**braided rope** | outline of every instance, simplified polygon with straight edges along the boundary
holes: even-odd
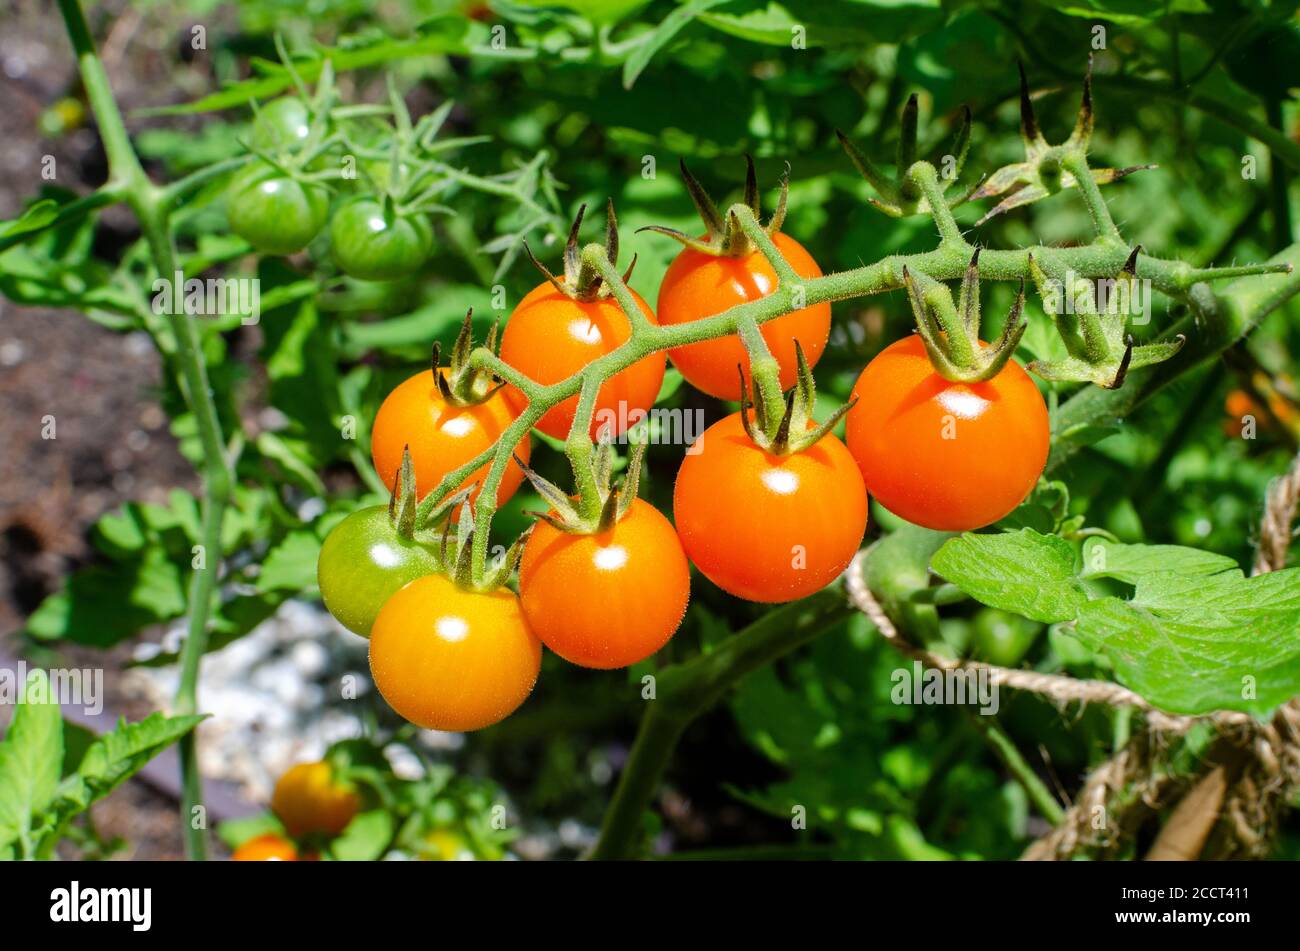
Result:
[[[1265,857],[1270,853],[1280,813],[1300,790],[1300,696],[1281,706],[1270,723],[1261,724],[1246,714],[1228,710],[1200,716],[1171,715],[1153,707],[1139,695],[1115,683],[1008,668],[939,656],[905,641],[866,584],[863,570],[870,548],[857,553],[845,574],[848,599],[870,619],[882,636],[899,652],[938,670],[984,671],[992,684],[1038,694],[1062,708],[1072,703],[1130,707],[1142,712],[1146,725],[1123,749],[1091,771],[1059,826],[1030,845],[1022,858],[1029,860],[1068,860],[1082,848],[1107,851],[1121,844],[1115,832],[1121,823],[1134,826],[1192,787],[1191,778],[1174,776],[1161,767],[1161,755],[1170,735],[1182,734],[1198,723],[1210,723],[1248,753],[1248,762],[1223,798],[1218,821],[1225,831],[1210,847],[1214,858]],[[1300,460],[1298,456],[1289,471],[1270,487],[1262,519],[1254,575],[1284,568],[1300,499]]]

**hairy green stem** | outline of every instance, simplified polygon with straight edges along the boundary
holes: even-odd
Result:
[[[181,651],[179,682],[173,708],[177,716],[196,713],[199,666],[207,644],[207,623],[221,562],[221,524],[232,486],[220,424],[212,396],[195,323],[183,313],[171,315],[170,326],[174,340],[173,364],[181,369],[179,383],[194,417],[203,453],[204,496],[202,509],[201,548],[189,587],[187,636]],[[74,50],[90,106],[96,118],[108,161],[111,190],[130,205],[142,226],[158,276],[174,281],[177,265],[165,193],[148,179],[132,146],[101,60],[97,55],[79,0],[59,0],[59,6]],[[203,859],[207,853],[206,817],[203,813],[202,781],[198,766],[195,734],[191,731],[180,743],[182,782],[182,826],[188,858]]]
[[[635,856],[640,842],[643,816],[676,745],[688,724],[718,701],[740,679],[811,640],[853,612],[837,585],[801,601],[781,606],[732,636],[715,650],[657,672],[655,696],[644,715],[638,735],[603,822],[600,837],[590,856],[594,859],[623,859]]]

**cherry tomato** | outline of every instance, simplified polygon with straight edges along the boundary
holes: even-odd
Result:
[[[361,197],[348,202],[336,211],[330,223],[330,235],[334,258],[344,272],[354,278],[379,281],[392,280],[410,275],[424,263],[432,249],[433,240],[432,229],[425,215],[386,213],[382,202],[368,197]]]
[[[705,576],[727,592],[750,601],[773,603],[791,601],[812,594],[835,580],[857,551],[867,524],[868,497],[850,454],[838,439],[829,433],[803,452],[777,455],[754,444],[745,433],[740,414],[733,414],[708,428],[684,458],[674,486],[674,519],[686,554]]]
[[[439,570],[439,555],[427,545],[400,535],[392,523],[386,506],[373,506],[352,513],[334,527],[323,543],[318,560],[318,581],[325,606],[338,621],[356,634],[368,637],[376,615],[386,600],[408,582]]]
[[[1018,665],[1034,644],[1043,630],[1043,624],[998,609],[984,608],[977,613],[974,620],[974,655],[978,658],[999,666],[1012,667]]]
[[[540,384],[552,384],[572,376],[593,361],[616,349],[630,337],[630,323],[616,301],[609,297],[587,302],[571,299],[547,282],[538,286],[520,301],[507,323],[502,340],[500,358]],[[612,435],[619,435],[637,422],[652,406],[660,390],[667,360],[661,352],[647,356],[610,378],[599,389],[590,432],[594,439],[606,423],[612,427]],[[550,409],[537,424],[537,428],[554,438],[565,439],[576,415],[579,397],[575,395]],[[527,401],[521,392],[509,386],[505,389],[518,411],[522,411]],[[633,298],[652,323],[656,318],[646,302],[633,291]]]
[[[232,854],[232,861],[298,861],[297,849],[293,842],[275,833],[267,833],[252,838],[240,845]]]
[[[464,590],[443,575],[430,575],[409,583],[386,602],[373,626],[370,647],[370,667],[378,691],[396,712],[421,728],[448,731],[471,731],[494,725],[523,704],[536,682],[541,662],[541,643],[529,627],[516,595],[506,588],[484,593]]]
[[[255,162],[235,176],[229,194],[227,213],[231,229],[258,250],[270,254],[284,255],[300,251],[320,232],[328,216],[329,200],[327,189],[318,184],[301,182],[274,172],[264,162]]]
[[[360,799],[355,790],[337,780],[331,765],[324,761],[295,764],[282,775],[276,784],[271,801],[271,809],[292,836],[297,837],[313,834],[336,836],[349,824],[360,808]]]
[[[981,528],[1009,514],[1031,491],[1045,467],[1050,441],[1050,422],[1044,400],[1026,372],[1012,360],[990,381],[967,385],[948,381],[934,371],[919,335],[909,335],[886,348],[866,366],[854,388],[858,401],[847,417],[847,443],[860,468],[869,492],[888,510],[913,523],[936,530],[961,531]]]
[[[449,404],[439,392],[430,369],[409,378],[393,390],[383,402],[375,418],[371,436],[372,459],[378,474],[391,491],[394,487],[404,448],[409,447],[416,474],[417,492],[421,497],[436,487],[445,474],[461,466],[492,446],[517,416],[502,391],[494,394],[482,403],[461,407]],[[512,461],[507,467],[499,486],[498,503],[502,504],[514,494],[524,477],[522,470]],[[514,451],[526,464],[530,457],[530,438],[526,433]],[[490,468],[490,460],[471,474],[462,485],[475,481],[481,486]]]
[[[286,150],[306,139],[309,135],[310,117],[306,104],[296,97],[286,96],[260,106],[255,118],[249,143],[256,148],[269,151]]]
[[[655,653],[672,637],[682,621],[689,598],[689,566],[672,524],[650,504],[637,498],[624,517],[606,531],[591,535],[567,534],[539,520],[524,549],[520,570],[520,600],[531,627],[547,647],[568,661],[586,667],[604,669],[627,667]]]
[[[756,251],[742,258],[713,255],[687,248],[675,257],[661,283],[657,307],[660,322],[665,325],[683,324],[720,313],[733,306],[769,295],[778,284],[775,272],[762,254]],[[748,379],[749,358],[737,334],[672,349],[669,354],[672,362],[691,385],[719,399],[739,400],[740,388],[737,365],[745,366]],[[788,389],[796,383],[797,365],[794,342],[800,342],[810,366],[815,365],[825,348],[831,324],[830,303],[819,303],[769,321],[759,329],[780,366],[781,388]],[[806,279],[823,275],[818,265],[798,242],[779,231],[772,240],[798,275]]]

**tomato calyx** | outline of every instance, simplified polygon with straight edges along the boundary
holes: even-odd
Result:
[[[612,292],[595,267],[586,259],[577,241],[586,208],[585,203],[579,207],[567,238],[563,258],[563,276],[557,277],[534,255],[527,241],[523,242],[524,250],[531,261],[555,289],[568,298],[583,302],[591,302],[610,296]],[[604,254],[611,265],[616,265],[619,251],[618,225],[612,200],[607,201],[607,215]],[[624,285],[628,282],[638,259],[635,254],[622,278]]]
[[[465,503],[478,485],[472,482],[431,507],[427,507],[422,512],[417,493],[413,459],[407,446],[403,451],[402,460],[388,505],[388,518],[400,538],[441,545],[445,542],[445,534],[439,530],[441,525],[457,507]]]
[[[652,231],[672,238],[686,247],[709,255],[742,258],[753,254],[757,249],[742,227],[733,206],[723,215],[701,184],[691,173],[682,158],[679,162],[684,183],[706,229],[705,238],[696,238],[676,229],[655,225],[646,226],[637,231]],[[761,221],[761,204],[753,156],[745,155],[747,166],[743,205],[749,209],[756,221]],[[786,217],[790,168],[787,164],[781,179],[781,189],[777,207],[768,223],[762,228],[770,237],[780,231]]]
[[[536,490],[551,507],[549,512],[529,511],[524,514],[544,521],[561,532],[583,535],[596,534],[606,531],[627,515],[637,498],[641,471],[646,447],[646,438],[630,437],[632,444],[625,475],[620,486],[613,485],[614,449],[608,428],[602,430],[594,451],[585,462],[574,462],[575,468],[585,465],[589,471],[577,480],[582,489],[574,500],[558,486],[538,474],[516,458],[526,477]]]
[[[876,193],[867,199],[873,206],[890,217],[903,217],[923,213],[933,213],[934,209],[918,181],[918,175],[933,175],[938,194],[942,195],[959,180],[969,152],[972,116],[968,106],[963,106],[961,117],[952,144],[931,163],[918,160],[918,96],[912,93],[900,113],[900,130],[894,175],[888,174],[868,158],[845,133],[836,128],[836,134],[851,162]],[[971,188],[966,193],[945,201],[950,208],[970,199]],[[936,165],[943,170],[941,175],[936,174]]]
[[[1089,174],[1097,185],[1108,184],[1139,171],[1154,168],[1150,163],[1121,168],[1088,169],[1086,156],[1094,124],[1094,114],[1091,88],[1093,61],[1090,54],[1084,79],[1081,103],[1074,128],[1066,141],[1057,145],[1050,145],[1044,137],[1034,112],[1023,64],[1019,64],[1021,126],[1021,136],[1025,149],[1025,161],[1000,168],[968,196],[968,200],[1005,195],[1004,199],[984,215],[976,224],[981,224],[1006,211],[1032,203],[1064,189],[1078,186],[1078,176]]]
[[[1113,278],[1096,281],[1073,278],[1069,285],[1048,277],[1031,254],[1029,258],[1030,273],[1042,299],[1044,309],[1052,319],[1069,355],[1058,361],[1033,361],[1027,368],[1045,380],[1064,382],[1090,382],[1108,390],[1122,387],[1129,370],[1152,365],[1171,358],[1181,350],[1186,338],[1180,333],[1171,341],[1135,345],[1134,337],[1126,332],[1132,290],[1136,277],[1136,262],[1142,246],[1133,249],[1119,274]]]
[[[824,423],[816,424],[813,415],[816,397],[815,381],[801,345],[796,339],[795,345],[798,368],[797,382],[776,405],[756,380],[751,387],[747,384],[742,367],[738,367],[741,388],[740,409],[741,422],[747,436],[757,445],[775,455],[799,453],[813,446],[835,427],[839,421],[857,403],[857,397],[838,407]],[[752,408],[754,419],[749,417]]]
[[[465,504],[460,509],[455,532],[442,533],[440,540],[440,557],[452,582],[466,591],[485,593],[493,591],[503,586],[518,568],[525,544],[531,532],[531,527],[522,532],[499,561],[490,569],[482,562],[487,559],[476,558],[475,545],[476,524],[471,505]]]
[[[472,307],[467,312],[450,354],[449,364],[445,373],[441,367],[441,345],[437,342],[433,343],[431,360],[433,376],[441,396],[448,404],[459,407],[482,404],[506,384],[490,371],[474,364],[471,358],[474,350],[472,326]],[[493,355],[499,354],[498,323],[494,321],[489,330],[484,346]]]
[[[1027,322],[1022,320],[1025,292],[1023,279],[998,341],[985,347],[979,337],[981,317],[980,312],[978,263],[980,251],[976,248],[964,276],[956,305],[947,286],[922,273],[913,273],[904,265],[903,278],[918,329],[936,372],[951,382],[972,383],[990,380],[997,375],[1011,358],[1027,327]]]

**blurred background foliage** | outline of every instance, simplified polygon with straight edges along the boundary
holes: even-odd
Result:
[[[376,501],[365,429],[385,393],[422,364],[434,339],[449,345],[468,305],[481,334],[539,279],[516,249],[521,234],[553,265],[571,212],[613,198],[624,233],[624,260],[639,255],[632,286],[651,300],[677,245],[634,230],[650,223],[691,230],[694,214],[676,168],[680,157],[719,199],[739,196],[746,152],[755,156],[768,209],[786,162],[791,168],[791,208],[786,227],[830,272],[935,244],[929,218],[888,219],[876,211],[833,135],[840,128],[881,161],[892,157],[899,111],[909,94],[919,94],[923,143],[946,144],[964,104],[975,116],[970,168],[981,174],[1019,157],[1016,60],[1023,61],[1048,140],[1060,141],[1072,126],[1089,53],[1096,59],[1094,166],[1157,165],[1105,190],[1124,237],[1152,254],[1203,264],[1261,260],[1295,239],[1300,144],[1297,3],[1259,0],[987,0],[558,0],[554,2],[252,0],[238,4],[137,2],[137,13],[163,35],[176,36],[174,83],[135,107],[139,146],[157,176],[172,178],[240,152],[252,97],[270,98],[287,85],[273,45],[278,30],[306,75],[329,56],[347,101],[382,101],[388,71],[417,116],[453,99],[448,135],[489,137],[448,160],[479,177],[515,173],[510,186],[535,197],[540,210],[467,189],[443,197],[457,214],[435,219],[438,252],[418,278],[390,285],[356,283],[337,274],[327,255],[259,263],[264,308],[258,327],[209,323],[204,340],[227,432],[238,432],[240,491],[224,533],[231,572],[220,593],[214,649],[245,633],[289,598],[312,598],[319,539],[355,505]],[[1013,857],[1044,828],[970,716],[959,708],[895,706],[888,695],[897,656],[858,618],[755,676],[686,734],[661,804],[661,850],[744,848],[861,857]],[[1181,381],[1059,472],[1073,513],[1125,540],[1196,545],[1248,562],[1262,491],[1295,454],[1300,428],[1294,380],[1300,310],[1292,301],[1224,359]],[[459,769],[501,782],[528,821],[597,823],[641,708],[638,680],[657,665],[707,649],[758,613],[698,579],[686,626],[657,658],[622,675],[584,671],[548,657],[537,692],[520,714],[446,755]],[[93,533],[101,558],[31,616],[26,634],[54,649],[67,642],[107,646],[179,616],[198,522],[194,497],[177,490],[169,506],[133,505],[103,518]],[[8,297],[79,308],[116,330],[140,326],[129,280],[145,271],[134,234],[107,241],[84,225],[0,257],[0,280]],[[1001,726],[1063,795],[1127,734],[1116,713],[1094,709],[1068,718],[1032,696],[1004,696]],[[1099,661],[1072,640],[970,604],[942,610],[941,638],[950,650],[1046,670],[1092,673]],[[910,328],[906,301],[898,293],[836,305],[832,342],[816,373],[827,398],[844,397],[865,361]],[[1082,241],[1088,235],[1083,207],[1064,194],[973,227],[971,240],[997,248]],[[226,230],[219,181],[199,193],[183,215],[182,246],[192,271],[233,274],[255,261]],[[668,511],[679,446],[654,446],[643,494]],[[669,378],[661,405],[704,410],[710,423],[728,410]],[[176,391],[162,395],[184,454],[197,458],[192,424]],[[541,503],[522,490],[493,526],[506,541]],[[1042,309],[1031,299],[1024,360],[1054,345]],[[1250,123],[1271,125],[1295,147],[1288,156],[1252,138]],[[534,464],[549,478],[564,478],[563,456],[537,451]],[[989,288],[988,314],[1006,313],[1014,288]],[[791,808],[802,805],[812,837],[791,830]],[[189,49],[192,25],[206,26],[206,50]],[[1152,326],[1168,322],[1168,302],[1155,299]],[[344,418],[357,421],[357,440],[339,440]],[[1242,415],[1258,419],[1256,438],[1242,438]],[[969,228],[989,205],[958,210]]]

